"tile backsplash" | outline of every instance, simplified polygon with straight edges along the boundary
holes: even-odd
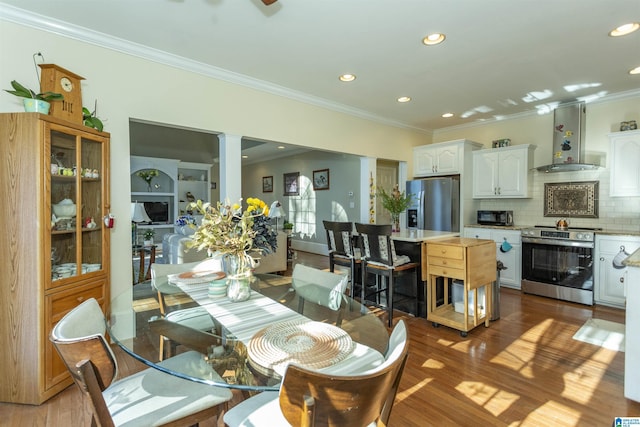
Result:
[[[599,227],[605,230],[640,233],[640,197],[609,197],[610,179],[610,171],[604,167],[593,171],[587,171],[552,173],[545,173],[534,171],[531,176],[533,183],[532,197],[528,199],[499,199],[481,200],[478,209],[495,210],[512,210],[514,214],[514,221],[516,226],[546,225],[554,225],[558,217],[544,217],[544,183],[564,183],[590,181],[599,181],[598,218],[568,218],[571,227]]]

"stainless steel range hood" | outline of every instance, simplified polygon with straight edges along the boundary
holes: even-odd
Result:
[[[554,111],[553,146],[552,163],[548,165],[538,167],[537,170],[543,172],[561,172],[598,169],[601,166],[585,162],[585,155],[584,138],[586,107],[584,103],[573,103],[558,106]]]

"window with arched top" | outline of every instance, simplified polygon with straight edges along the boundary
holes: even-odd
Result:
[[[308,177],[300,174],[299,179],[299,195],[289,196],[288,205],[289,216],[288,221],[294,224],[294,231],[302,238],[316,236],[316,193],[313,189],[312,180]]]

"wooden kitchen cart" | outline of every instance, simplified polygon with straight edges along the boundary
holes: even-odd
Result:
[[[492,294],[492,284],[496,280],[497,270],[495,242],[491,240],[457,238],[443,239],[426,242],[427,262],[427,319],[433,322],[434,326],[441,324],[460,331],[462,336],[466,336],[468,331],[474,328],[483,322],[487,328],[490,322]],[[462,297],[458,304],[457,312],[454,300],[451,295],[453,279],[458,279],[456,286],[462,286]]]

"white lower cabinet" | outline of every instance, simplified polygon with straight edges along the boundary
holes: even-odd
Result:
[[[596,234],[595,246],[594,269],[594,300],[598,304],[621,308],[625,308],[626,296],[626,289],[628,281],[628,268],[617,268],[614,265],[614,259],[624,250],[628,255],[640,248],[640,237],[624,235],[602,235]]]
[[[464,227],[463,237],[494,240],[496,244],[496,255],[497,261],[501,261],[507,269],[500,271],[500,286],[517,289],[521,289],[521,259],[522,255],[521,238],[521,232],[518,230],[503,230],[491,228],[473,227]],[[501,247],[505,241],[512,247],[505,252]]]

